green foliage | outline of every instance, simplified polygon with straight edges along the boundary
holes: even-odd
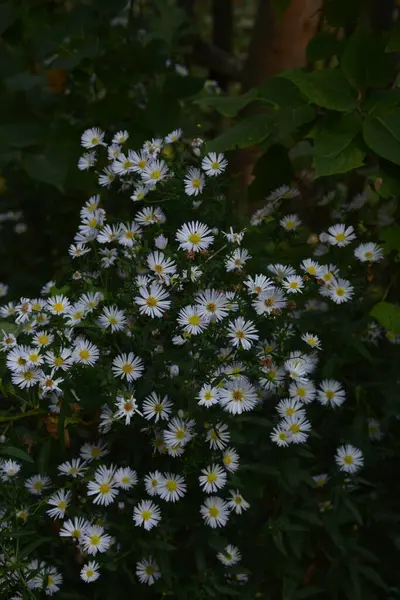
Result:
[[[374,306],[370,313],[372,317],[376,318],[377,321],[388,330],[399,336],[400,332],[400,307],[394,304],[387,302],[380,302]]]

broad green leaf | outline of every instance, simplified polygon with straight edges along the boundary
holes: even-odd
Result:
[[[257,99],[257,89],[251,89],[245,94],[238,96],[211,96],[197,99],[193,102],[201,106],[213,108],[222,115],[228,117],[234,117],[246,106],[253,101]]]
[[[58,155],[26,154],[23,160],[23,167],[31,178],[35,180],[50,184],[61,190],[63,186],[68,169],[68,165],[62,155]]]
[[[392,332],[397,335],[400,334],[400,306],[384,301],[375,305],[370,312],[370,315],[376,319],[384,328]]]
[[[287,107],[295,107],[303,105],[305,102],[298,89],[290,80],[282,77],[271,77],[263,85],[258,88],[258,98],[264,100],[270,104],[280,108]]]
[[[343,150],[342,152],[333,157],[328,157],[315,155],[314,160],[315,173],[316,177],[333,175],[347,172],[362,166],[365,156],[365,152],[355,140],[349,143]]]
[[[339,53],[342,46],[341,42],[337,38],[333,33],[326,32],[322,31],[313,36],[307,46],[307,60],[310,62],[314,62],[328,59]]]
[[[379,235],[379,239],[382,243],[383,248],[386,255],[392,251],[400,252],[400,226],[395,225],[382,229]],[[1,328],[1,322],[0,324],[0,330]]]
[[[13,334],[18,330],[18,326],[14,323],[6,321],[0,321],[0,332],[2,331]]]
[[[346,115],[331,115],[321,123],[321,127],[318,133],[315,137],[315,157],[319,156],[327,158],[334,158],[339,154],[345,151],[361,129],[361,123],[355,114],[351,113]]]
[[[370,148],[380,156],[399,165],[400,165],[400,108],[389,111],[382,110],[376,111],[365,119],[363,127],[363,132],[364,140]]]
[[[376,584],[377,586],[387,590],[388,588],[387,584],[384,581],[381,576],[376,570],[371,567],[367,565],[358,565],[358,571],[366,578],[370,581]]]
[[[385,54],[385,45],[382,37],[367,31],[364,27],[359,26],[356,30],[350,37],[345,49],[341,61],[341,69],[351,84],[357,89],[363,90],[370,87],[383,88],[389,83],[393,75],[391,57]]]
[[[259,114],[244,119],[232,127],[223,132],[222,134],[207,144],[207,151],[221,152],[238,148],[244,148],[259,143],[269,136],[276,132],[276,127],[273,120],[269,114]]]
[[[400,89],[390,89],[388,90],[371,90],[368,95],[365,101],[364,100],[361,106],[363,111],[371,113],[377,109],[391,109],[396,107],[400,105]]]
[[[303,104],[296,107],[284,107],[276,112],[276,122],[278,130],[279,138],[284,138],[302,126],[311,122],[315,118],[316,112],[314,107],[308,104]]]
[[[284,72],[279,76],[290,79],[310,101],[319,106],[327,109],[345,112],[354,110],[358,106],[357,97],[354,91],[343,74],[339,69],[324,69],[308,73],[302,70],[296,70]]]
[[[33,463],[34,462],[31,456],[21,449],[16,447],[6,446],[4,447],[0,447],[0,455],[13,457],[14,458],[31,463]]]

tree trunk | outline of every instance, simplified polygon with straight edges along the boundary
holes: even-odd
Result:
[[[263,83],[270,77],[288,69],[306,66],[306,52],[307,44],[318,29],[321,18],[321,11],[323,0],[291,0],[287,10],[282,15],[272,6],[270,0],[259,0],[258,8],[248,55],[243,74],[243,91]],[[238,181],[235,187],[237,204],[239,214],[245,215],[255,207],[248,207],[247,196],[247,188],[252,179],[252,171],[255,163],[259,157],[261,151],[256,147],[251,147],[235,152],[232,163],[233,170],[238,174]]]

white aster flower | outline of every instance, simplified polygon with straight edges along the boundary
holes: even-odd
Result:
[[[377,262],[383,259],[383,251],[377,244],[373,243],[365,243],[358,246],[354,251],[354,256],[362,262],[367,262],[371,263],[373,262]]]
[[[317,399],[322,405],[327,406],[337,407],[342,405],[346,399],[346,395],[341,385],[338,381],[326,379],[321,382],[320,388],[317,392]]]
[[[227,566],[231,566],[235,564],[239,563],[242,557],[237,547],[230,544],[225,547],[224,551],[217,554],[217,557],[223,565]]]
[[[125,311],[119,309],[115,306],[108,307],[104,307],[103,311],[98,320],[100,326],[104,329],[110,328],[112,333],[123,330],[125,328],[127,321]]]
[[[185,176],[184,181],[185,193],[189,196],[196,196],[202,192],[204,188],[205,184],[205,178],[200,169],[194,168],[190,168],[187,172]]]
[[[51,481],[49,477],[40,475],[34,475],[26,480],[25,484],[24,484],[29,493],[40,496],[44,493],[43,492],[51,486]]]
[[[133,518],[135,525],[139,527],[142,526],[148,531],[158,524],[161,519],[161,513],[159,507],[150,500],[142,500],[138,505],[134,507]]]
[[[204,384],[197,396],[199,406],[209,407],[219,403],[219,388],[212,386],[208,384]]]
[[[108,447],[106,442],[100,440],[96,443],[86,443],[81,446],[80,451],[81,458],[87,461],[97,460],[103,457],[108,454]]]
[[[81,145],[85,148],[90,149],[95,147],[99,145],[105,145],[104,141],[104,133],[98,128],[92,128],[85,130],[81,136]]]
[[[286,216],[280,220],[280,225],[287,231],[294,231],[301,225],[301,221],[297,215],[295,214],[286,215]]]
[[[339,247],[343,247],[348,245],[352,240],[357,239],[352,226],[346,228],[346,224],[340,223],[330,227],[328,230],[328,233],[326,237],[326,241],[331,245],[336,245]]]
[[[311,425],[309,421],[302,415],[294,415],[285,418],[282,422],[282,426],[286,429],[290,437],[290,441],[296,444],[299,443],[304,443],[307,439],[309,435],[308,433],[311,429]]]
[[[95,555],[99,552],[102,553],[107,551],[111,545],[112,541],[112,537],[105,533],[103,527],[98,525],[91,525],[86,528],[83,534],[81,539],[81,543],[82,549],[90,555]]]
[[[112,370],[114,377],[119,377],[125,379],[129,382],[139,379],[142,375],[144,368],[144,364],[141,358],[138,357],[132,352],[121,354],[114,358],[112,364]]]
[[[225,159],[223,154],[221,153],[218,154],[214,152],[210,152],[208,155],[203,158],[202,163],[202,168],[208,176],[216,176],[222,173],[226,168],[228,164],[227,160]]]
[[[347,473],[353,474],[359,470],[364,464],[364,460],[362,451],[353,446],[348,444],[338,448],[335,456],[335,460],[340,469],[341,470]]]
[[[115,469],[114,467],[108,468],[103,465],[96,469],[94,476],[94,481],[89,481],[87,488],[87,496],[96,496],[93,500],[94,504],[97,504],[107,506],[115,501],[115,499],[119,492],[114,480]]]
[[[233,321],[230,321],[228,325],[229,330],[227,334],[233,347],[241,347],[246,350],[251,348],[255,341],[259,339],[258,333],[252,321],[246,321],[243,317],[239,317]]]
[[[136,574],[140,582],[140,583],[144,583],[149,585],[153,585],[157,580],[161,578],[161,574],[158,566],[154,559],[151,556],[136,563]]]
[[[256,406],[258,399],[256,391],[253,385],[249,382],[247,378],[241,376],[232,381],[224,382],[224,386],[220,389],[220,396],[219,400],[220,404],[224,410],[233,414],[240,414],[251,410]]]
[[[227,503],[222,499],[215,496],[207,497],[204,503],[200,508],[200,512],[206,524],[212,528],[223,527],[227,524],[229,517],[229,507]]]
[[[166,394],[163,399],[157,393],[153,392],[144,400],[142,407],[143,414],[146,419],[151,421],[153,418],[156,423],[160,420],[168,420],[171,413],[171,407],[174,405],[168,400],[168,396]]]
[[[200,310],[196,304],[191,306],[187,306],[183,308],[179,311],[178,318],[178,322],[183,328],[185,332],[194,335],[196,335],[203,332],[209,321],[204,315],[200,314]]]
[[[327,295],[337,304],[343,303],[349,300],[353,297],[354,293],[354,288],[349,281],[339,278],[328,285]]]
[[[170,308],[171,301],[167,300],[169,296],[168,292],[159,285],[154,283],[149,288],[146,286],[141,286],[139,289],[140,296],[135,296],[135,301],[139,308],[139,312],[153,318],[162,317],[164,312]]]
[[[239,465],[239,456],[234,448],[229,447],[224,450],[222,457],[222,461],[225,468],[230,472],[234,472],[238,469]]]
[[[162,474],[158,471],[150,472],[150,473],[144,477],[144,482],[146,491],[150,496],[154,496],[159,494],[160,485],[163,479]]]
[[[89,583],[96,581],[100,576],[100,571],[99,573],[100,566],[97,562],[93,561],[89,561],[87,564],[83,566],[80,572],[80,577],[84,582]]]
[[[281,399],[276,408],[278,412],[281,417],[288,417],[296,415],[299,417],[301,416],[305,416],[305,412],[303,403],[299,400],[295,398],[289,399]]]
[[[73,478],[82,477],[85,471],[85,462],[83,462],[81,458],[72,458],[71,462],[67,461],[59,465],[57,468],[61,475],[65,475],[69,476]]]
[[[182,497],[186,494],[187,487],[184,478],[180,476],[169,473],[165,473],[162,478],[158,486],[158,493],[163,500],[174,502],[178,501]]]
[[[198,314],[210,320],[220,321],[222,319],[228,314],[228,301],[226,297],[223,293],[213,289],[208,289],[196,295],[195,300],[198,307]]]
[[[223,450],[226,446],[230,439],[230,435],[228,427],[225,423],[218,423],[207,430],[206,441],[209,443],[210,449],[214,450],[216,449]]]
[[[203,490],[207,493],[212,493],[217,491],[225,486],[227,479],[226,473],[221,466],[214,464],[206,468],[201,471],[202,475],[199,478],[199,483]]]
[[[176,232],[176,239],[179,243],[179,248],[186,250],[189,252],[196,252],[206,250],[212,243],[215,237],[211,234],[211,230],[204,224],[197,221],[195,222],[186,223]]]
[[[117,409],[115,415],[114,414],[115,419],[125,419],[125,425],[130,425],[131,419],[135,413],[141,414],[138,408],[137,401],[133,394],[128,395],[130,396],[117,396],[115,404]]]
[[[236,270],[239,271],[243,270],[246,262],[251,259],[251,257],[246,249],[236,248],[233,253],[226,258],[225,263],[225,267],[228,273]]]
[[[71,497],[71,491],[65,491],[65,489],[61,489],[51,496],[50,496],[46,503],[53,507],[55,507],[46,511],[48,515],[52,518],[57,519],[64,519],[66,509],[67,509],[70,503]]]
[[[114,476],[114,482],[116,486],[124,490],[128,490],[138,483],[138,478],[136,472],[129,467],[120,467],[115,471]]]
[[[90,524],[89,522],[82,518],[75,517],[73,520],[69,519],[69,520],[64,521],[63,525],[59,532],[59,537],[70,537],[78,541],[80,540],[86,531]]]

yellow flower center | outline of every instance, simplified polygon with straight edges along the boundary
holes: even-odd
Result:
[[[147,161],[145,160],[140,160],[137,164],[137,166],[141,169],[145,168],[147,165]]]
[[[96,136],[91,139],[91,144],[95,145],[99,143],[100,141],[99,137],[96,137]]]
[[[336,295],[340,296],[340,297],[345,295],[345,289],[340,287],[336,289]]]
[[[212,392],[208,391],[206,391],[204,395],[204,399],[207,401],[209,401],[213,399],[213,395]]]
[[[298,288],[299,284],[297,281],[292,281],[290,284],[290,288],[293,289],[294,289]]]
[[[201,320],[199,315],[191,315],[188,319],[189,326],[190,325],[195,326],[199,325]]]
[[[82,360],[86,360],[90,358],[90,352],[86,349],[82,349],[84,350],[80,350],[79,355],[79,356]]]
[[[104,483],[100,485],[99,490],[101,494],[107,494],[110,492],[111,488],[110,484]]]
[[[146,300],[146,302],[147,306],[152,307],[150,308],[157,306],[158,302],[158,300],[154,297],[153,296],[149,296]]]
[[[354,457],[350,455],[345,455],[343,459],[345,464],[350,465],[354,463]]]
[[[287,408],[285,412],[287,416],[292,416],[296,411],[292,408]]]
[[[92,546],[98,546],[100,542],[100,536],[96,535],[91,535],[89,539]]]
[[[224,464],[227,466],[228,466],[232,463],[232,459],[230,455],[226,455],[223,459]]]
[[[63,365],[65,361],[64,360],[64,359],[60,357],[56,357],[54,360],[54,362],[55,366],[59,367]]]
[[[54,311],[58,313],[58,312],[62,312],[64,309],[64,304],[60,302],[56,302],[53,306]]]
[[[367,251],[366,253],[365,251],[365,258],[368,258],[369,259],[373,257],[373,253],[371,251]]]
[[[152,566],[147,566],[145,569],[145,571],[146,575],[151,576],[155,574],[155,568]]]
[[[175,492],[177,489],[177,482],[174,480],[168,480],[166,484],[166,487],[169,492]]]
[[[197,178],[196,178],[192,180],[192,185],[195,189],[199,189],[201,186],[201,180]]]
[[[38,337],[38,342],[43,345],[49,343],[49,336],[47,335],[42,335]]]
[[[35,482],[32,486],[34,490],[38,491],[42,490],[43,486],[43,483],[40,481]]]
[[[300,432],[300,428],[298,424],[296,423],[295,423],[290,426],[290,428],[291,432],[295,434]]]
[[[188,236],[188,241],[192,244],[194,245],[198,245],[199,244],[201,240],[201,236],[197,233],[192,233]]]
[[[130,412],[132,410],[133,406],[134,405],[130,402],[126,402],[124,405],[124,411],[126,412]]]
[[[143,511],[142,511],[141,515],[144,521],[148,521],[151,518],[152,514],[150,511],[146,510],[145,510]]]
[[[335,235],[335,239],[339,242],[341,242],[345,241],[346,238],[344,233],[339,233]]]
[[[66,501],[62,500],[58,503],[58,505],[57,506],[59,510],[65,511],[67,507],[67,505]]]
[[[236,496],[234,499],[235,503],[238,505],[240,505],[242,502],[242,497],[240,496]]]
[[[216,473],[212,472],[207,475],[207,482],[209,483],[213,483],[217,480],[217,476]]]
[[[286,225],[286,229],[291,229],[295,226],[295,222],[293,220],[289,220],[288,222],[287,220],[285,227]]]
[[[329,390],[326,392],[326,396],[329,401],[330,401],[334,398],[335,394],[333,391]]]
[[[155,404],[153,409],[155,413],[159,413],[158,414],[162,412],[163,408],[162,404],[160,403],[156,403],[158,404]]]
[[[132,161],[128,160],[124,161],[123,165],[124,169],[129,169],[133,165]]]
[[[232,394],[232,398],[236,401],[241,402],[244,400],[244,395],[243,391],[239,390],[235,390]]]
[[[24,379],[27,381],[29,381],[33,379],[33,372],[31,371],[26,371],[23,375]]]
[[[122,370],[124,374],[128,375],[132,373],[134,369],[133,370],[133,366],[129,363],[125,363],[122,367],[121,370]]]
[[[160,170],[154,170],[151,174],[151,178],[154,180],[156,180],[160,178],[161,174]]]
[[[101,452],[100,448],[98,447],[93,447],[91,451],[91,456],[94,458],[98,458],[100,456]]]
[[[94,573],[95,572],[91,569],[88,569],[86,572],[87,577],[91,578],[92,576],[93,578]]]
[[[211,506],[209,510],[209,513],[212,518],[217,518],[219,514],[219,509],[215,506]]]
[[[178,429],[175,435],[178,440],[183,440],[185,436],[185,431],[182,429]]]

